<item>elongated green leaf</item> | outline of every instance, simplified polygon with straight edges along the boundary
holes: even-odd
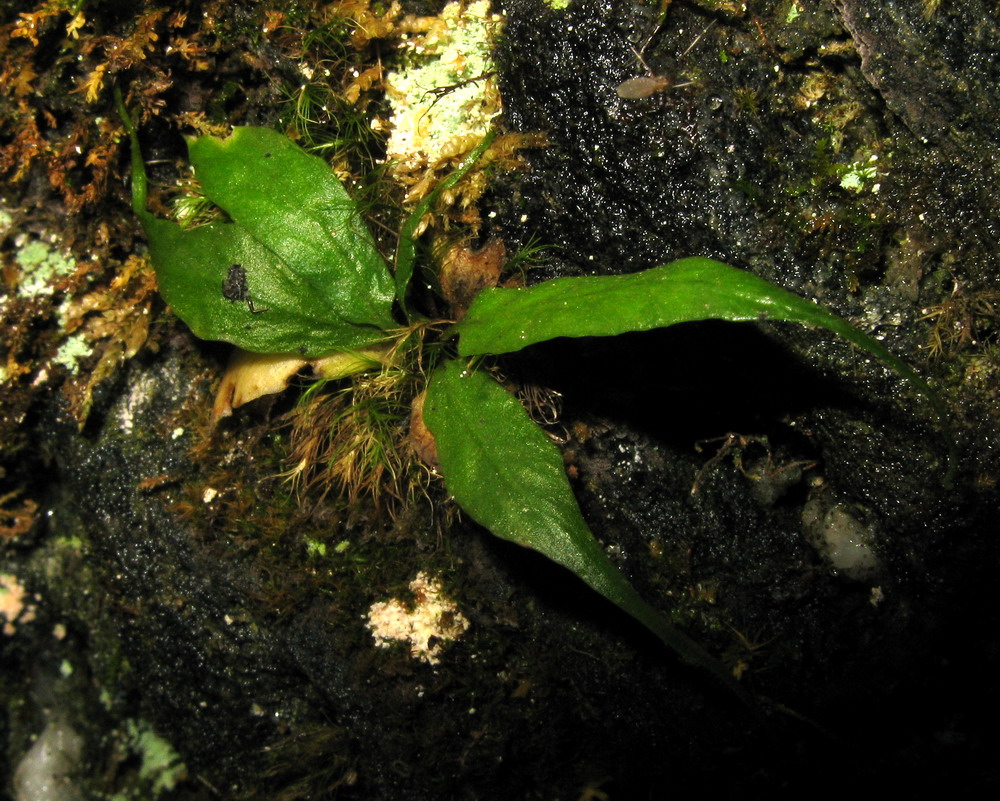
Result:
[[[529,345],[559,337],[607,336],[668,326],[683,322],[713,319],[732,321],[777,320],[802,323],[830,330],[877,357],[915,385],[926,396],[942,419],[947,415],[932,389],[910,366],[886,349],[882,344],[819,305],[780,288],[752,274],[709,258],[687,258],[631,275],[560,278],[526,289],[487,289],[478,296],[457,328],[460,334],[459,352],[465,356],[514,352]]]
[[[561,454],[524,410],[519,401],[485,372],[466,369],[461,362],[450,361],[436,371],[431,378],[423,408],[424,420],[435,438],[440,464],[448,489],[458,504],[475,520],[497,536],[538,551],[577,575],[593,588],[641,622],[686,661],[712,670],[727,686],[745,699],[743,692],[723,667],[646,603],[610,561],[584,521],[566,475]]]
[[[559,278],[527,289],[487,289],[477,297],[457,330],[461,333],[460,354],[510,353],[535,343],[558,337],[607,336],[668,326],[682,322],[714,318],[732,321],[768,319],[789,320],[827,327],[843,335],[856,331],[849,324],[818,306],[747,272],[710,259],[688,258],[630,275]]]
[[[347,192],[322,160],[307,154],[281,134],[266,128],[243,127],[224,140],[204,136],[188,144],[192,162],[207,197],[229,215],[230,220],[188,230],[170,221],[155,219],[145,208],[145,189],[134,185],[133,200],[147,234],[160,288],[166,301],[200,338],[229,341],[249,351],[264,353],[293,352],[312,357],[368,345],[385,338],[384,329],[396,326],[391,313],[394,289],[391,275]],[[133,160],[133,181],[144,182],[140,161]],[[133,131],[133,152],[138,151]]]

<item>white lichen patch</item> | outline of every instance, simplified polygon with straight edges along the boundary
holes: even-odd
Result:
[[[116,412],[121,431],[127,434],[132,432],[135,418],[147,409],[153,398],[156,387],[156,379],[150,375],[144,375],[131,383],[128,393],[117,404]]]
[[[447,4],[440,16],[431,20],[425,33],[412,36],[404,41],[410,51],[406,67],[385,76],[393,112],[387,156],[397,174],[437,168],[474,148],[488,131],[492,120],[502,111],[493,76],[494,66],[491,57],[491,46],[502,22],[502,16],[492,13],[489,0],[477,0],[468,4],[456,2]]]
[[[374,603],[367,614],[367,626],[371,630],[376,646],[386,648],[397,642],[408,643],[411,656],[429,664],[438,664],[445,643],[458,639],[469,627],[469,621],[459,612],[456,604],[443,596],[441,582],[421,571],[409,585],[415,600],[411,606],[398,599]]]

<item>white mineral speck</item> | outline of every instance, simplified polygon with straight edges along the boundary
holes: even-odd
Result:
[[[879,570],[878,559],[871,545],[875,527],[860,520],[858,513],[847,504],[838,503],[828,506],[819,498],[813,498],[806,503],[802,515],[803,527],[806,537],[836,572],[854,580],[866,580]]]
[[[421,571],[408,586],[415,599],[414,605],[410,606],[397,599],[372,604],[367,615],[367,626],[371,630],[376,646],[386,648],[397,642],[408,642],[411,657],[432,665],[439,663],[444,643],[457,639],[469,628],[469,621],[459,612],[456,604],[443,596],[441,582]]]

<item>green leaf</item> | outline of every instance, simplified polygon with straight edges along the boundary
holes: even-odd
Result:
[[[394,291],[392,278],[351,198],[325,162],[304,152],[284,136],[268,128],[241,127],[225,140],[205,136],[189,143],[190,159],[207,198],[226,212],[230,220],[187,230],[170,221],[156,219],[145,210],[145,190],[133,194],[148,240],[162,295],[178,316],[201,338],[224,340],[258,353],[294,352],[310,358],[364,346],[385,338],[385,330],[396,325],[391,313]]]
[[[910,366],[893,354],[880,343],[817,304],[778,287],[750,273],[707,258],[687,258],[631,275],[559,278],[525,289],[485,289],[476,299],[457,329],[460,334],[459,351],[462,356],[509,353],[555,337],[607,336],[674,325],[681,322],[715,319],[731,321],[780,320],[821,327],[833,332],[882,360],[910,382],[929,400],[942,420],[947,415],[932,389]]]
[[[435,438],[440,466],[450,494],[473,519],[499,537],[536,550],[566,568],[647,627],[685,660],[708,669],[746,701],[745,693],[722,666],[647,604],[614,566],[585,523],[566,476],[560,451],[530,418],[520,403],[485,371],[469,369],[458,361],[449,361],[432,375],[423,408],[424,420]]]

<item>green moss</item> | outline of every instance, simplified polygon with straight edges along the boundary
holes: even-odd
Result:
[[[860,193],[870,186],[872,192],[878,192],[879,183],[869,183],[877,177],[877,170],[876,166],[877,156],[873,154],[867,161],[860,160],[847,165],[840,179],[840,185],[844,190]]]
[[[83,551],[85,547],[85,542],[78,534],[63,536],[58,536],[54,538],[53,543],[54,548],[59,549],[65,549],[75,553],[79,553]]]
[[[138,775],[141,780],[149,782],[151,792],[154,797],[171,790],[187,775],[187,768],[171,744],[155,733],[149,724],[143,720],[128,720],[127,725],[131,749],[142,759]]]
[[[308,538],[306,538],[305,541],[307,553],[309,556],[320,557],[325,557],[327,552],[327,547],[325,542],[320,541]]]

